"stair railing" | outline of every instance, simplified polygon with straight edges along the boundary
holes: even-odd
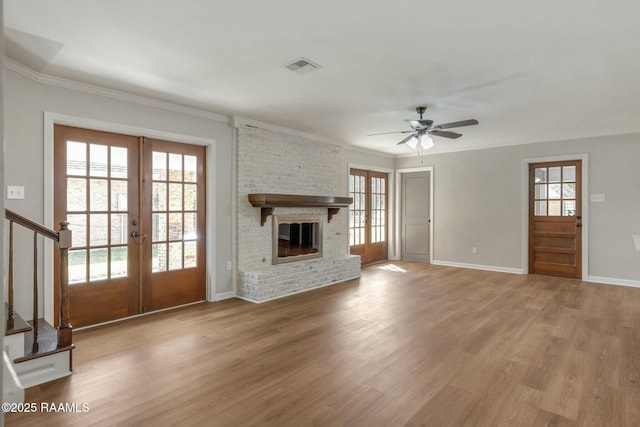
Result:
[[[68,222],[61,222],[59,231],[55,231],[35,222],[12,211],[5,209],[5,217],[9,222],[9,255],[8,278],[8,301],[7,328],[13,327],[14,319],[14,251],[13,245],[14,241],[14,223],[33,231],[33,266],[34,270],[33,277],[33,335],[32,352],[36,353],[39,347],[38,340],[38,277],[37,272],[38,266],[37,236],[41,235],[56,242],[60,252],[60,258],[59,321],[57,339],[58,348],[69,347],[72,343],[72,327],[69,323],[68,271],[68,253],[72,240],[72,232],[68,228]]]

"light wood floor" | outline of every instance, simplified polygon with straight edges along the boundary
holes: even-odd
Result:
[[[409,263],[389,263],[365,268],[361,279],[258,305],[236,300],[193,306],[75,333],[74,376],[26,391],[26,402],[77,402],[91,405],[88,413],[60,414],[7,414],[6,425],[123,426],[260,426],[499,426],[640,426],[640,289],[611,286],[538,276],[524,276]]]

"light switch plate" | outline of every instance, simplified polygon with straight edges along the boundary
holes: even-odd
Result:
[[[7,186],[7,199],[24,199],[25,197],[24,186]]]
[[[594,203],[604,203],[605,201],[605,194],[591,194],[591,202]]]

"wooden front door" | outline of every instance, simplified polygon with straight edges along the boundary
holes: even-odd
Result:
[[[160,147],[158,153],[142,138],[56,125],[54,132],[54,223],[68,221],[72,234],[72,247],[69,253],[69,278],[70,322],[75,328],[122,318],[152,310],[203,300],[206,290],[204,199],[204,148],[173,143],[155,142]],[[55,313],[58,313],[58,271],[55,271]],[[164,155],[164,166],[152,159]],[[178,271],[187,271],[183,276]]]
[[[350,196],[354,199],[349,212],[350,253],[360,255],[362,265],[388,260],[387,230],[388,202],[388,174],[379,172],[356,169],[351,169],[349,182]]]
[[[529,175],[529,273],[575,278],[582,278],[582,220],[581,197],[581,160],[530,164]]]
[[[202,300],[206,298],[206,270],[204,233],[206,220],[203,207],[205,199],[205,174],[204,167],[205,151],[204,147],[148,139],[144,141],[144,170],[142,208],[143,213],[142,230],[148,244],[143,245],[143,311],[151,311]]]

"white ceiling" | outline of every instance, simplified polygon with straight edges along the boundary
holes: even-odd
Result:
[[[333,141],[400,155],[412,152],[406,145],[396,146],[402,135],[366,137],[369,133],[409,130],[403,119],[416,119],[415,106],[428,105],[427,117],[439,123],[475,118],[481,125],[456,129],[465,135],[456,141],[436,137],[436,152],[640,131],[640,2],[636,0],[543,0],[523,2],[510,0],[401,0],[381,2],[358,0],[273,0],[269,1],[153,0],[4,0],[6,55],[40,73],[120,90],[224,114],[236,115],[317,135]],[[302,56],[320,64],[322,68],[305,76],[292,73],[283,65]]]

